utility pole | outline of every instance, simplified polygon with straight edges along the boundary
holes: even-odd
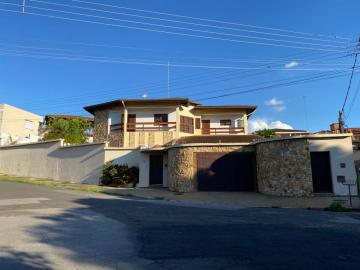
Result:
[[[344,111],[346,103],[347,102],[351,86],[354,73],[355,69],[357,68],[356,63],[357,65],[357,60],[360,48],[360,36],[357,43],[357,44],[355,48],[355,56],[353,65],[351,69],[351,74],[349,83],[345,98],[341,111],[339,111],[339,115],[338,120],[340,133],[344,133],[345,132],[345,128]]]

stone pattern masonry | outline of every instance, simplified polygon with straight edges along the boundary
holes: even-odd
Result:
[[[311,196],[313,193],[313,187],[311,165],[311,161],[309,149],[309,144],[307,139],[298,139],[294,140],[269,141],[256,144],[257,173],[258,189],[260,193],[272,195],[298,197],[299,196]]]

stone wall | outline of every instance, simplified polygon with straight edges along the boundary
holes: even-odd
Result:
[[[313,191],[311,163],[309,148],[309,144],[307,139],[296,139],[292,140],[270,141],[260,143],[256,145],[257,172],[258,188],[259,192],[265,194],[283,196],[308,196],[312,195]]]
[[[108,139],[108,111],[104,110],[102,111],[96,111],[94,114],[94,128],[93,133],[94,139],[94,143],[102,143],[107,141]]]
[[[169,188],[171,191],[184,192],[192,192],[197,191],[196,166],[195,153],[204,152],[231,152],[254,151],[254,147],[250,146],[181,146],[168,149],[168,166]]]

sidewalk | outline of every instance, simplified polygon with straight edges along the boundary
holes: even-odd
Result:
[[[116,194],[116,195],[157,200],[164,200],[181,202],[192,203],[207,204],[224,205],[239,208],[250,207],[299,208],[311,208],[322,209],[328,207],[334,200],[344,201],[349,208],[348,197],[328,196],[321,196],[301,198],[270,196],[257,193],[243,192],[204,192],[182,193],[175,193],[163,188],[114,188],[112,189],[106,189],[104,192],[108,194]],[[360,208],[360,201],[359,197],[353,197],[353,208]]]

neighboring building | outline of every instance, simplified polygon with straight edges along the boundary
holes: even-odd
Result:
[[[84,109],[95,116],[94,125],[94,142],[108,142],[111,147],[152,147],[158,145],[160,146],[166,144],[175,139],[186,136],[199,135],[246,135],[248,132],[248,126],[247,122],[249,117],[255,110],[257,106],[202,106],[198,103],[194,102],[187,98],[167,98],[163,99],[132,99],[118,100],[86,107]]]
[[[277,128],[279,129],[270,129],[275,132],[275,134],[279,136],[280,137],[290,137],[294,136],[309,135],[310,133],[305,130],[286,129],[281,129]]]
[[[355,128],[351,127],[353,128],[344,128],[344,131],[352,135],[353,154],[354,158],[355,165],[359,180],[360,178],[360,128]],[[340,132],[340,127],[339,123],[332,123],[330,126],[330,130],[328,130],[317,132],[320,134],[325,134],[332,133],[339,134]]]
[[[39,138],[39,126],[43,119],[41,116],[35,114],[15,107],[7,104],[0,104],[0,145],[6,145],[18,143],[37,142]]]

